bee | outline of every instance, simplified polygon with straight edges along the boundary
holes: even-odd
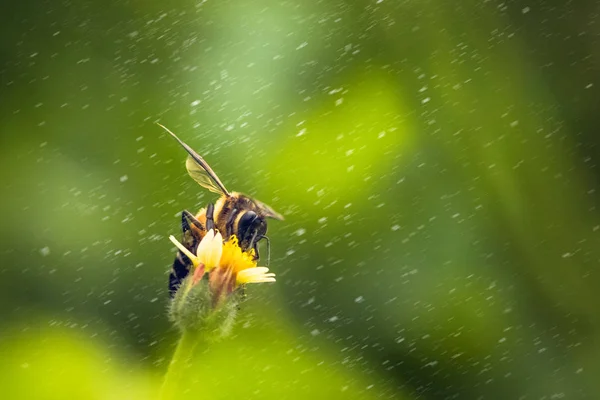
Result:
[[[258,243],[262,240],[266,240],[268,256],[267,261],[270,257],[270,241],[266,235],[268,218],[283,220],[283,216],[267,205],[242,193],[228,191],[213,170],[201,156],[163,125],[157,124],[164,129],[187,151],[186,168],[190,176],[201,186],[212,192],[219,194],[220,198],[214,203],[209,203],[206,207],[199,210],[195,215],[186,210],[182,211],[182,244],[194,254],[198,245],[206,233],[212,229],[217,229],[227,241],[232,235],[236,236],[243,252],[253,248],[255,260],[259,259]],[[169,276],[169,293],[172,298],[177,289],[189,273],[192,265],[191,260],[179,250]]]

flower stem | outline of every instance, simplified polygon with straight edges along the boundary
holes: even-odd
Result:
[[[174,354],[171,360],[166,374],[164,379],[159,398],[161,400],[166,400],[177,399],[181,391],[179,385],[186,374],[186,370],[188,366],[188,362],[192,356],[199,339],[199,335],[193,333],[185,330],[178,343]]]

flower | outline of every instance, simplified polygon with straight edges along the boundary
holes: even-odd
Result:
[[[257,267],[257,263],[254,256],[255,254],[253,249],[242,251],[236,236],[232,235],[227,242],[223,244],[222,256],[218,267],[210,274],[209,279],[211,290],[213,294],[213,302],[216,306],[226,296],[242,285],[248,283],[275,282],[275,273],[268,273],[268,268],[264,267]]]
[[[208,274],[208,284],[212,301],[212,307],[216,308],[228,296],[241,286],[250,283],[275,282],[275,273],[269,273],[268,267],[258,267],[253,249],[242,251],[237,238],[234,234],[228,240],[224,242],[221,234],[211,229],[206,234],[199,244],[194,254],[172,236],[168,238],[189,258],[193,264],[192,279],[190,283],[184,287],[184,294],[188,293],[192,287],[200,282],[204,274]]]
[[[264,267],[257,267],[253,249],[243,252],[239,246],[237,237],[234,234],[223,246],[223,252],[220,265],[221,269],[232,271],[232,279],[235,279],[235,287],[247,283],[275,282],[275,273],[268,273],[268,268]]]

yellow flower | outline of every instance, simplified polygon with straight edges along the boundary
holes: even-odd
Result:
[[[239,246],[237,238],[234,234],[223,246],[223,252],[219,268],[225,270],[230,270],[232,276],[235,280],[235,287],[246,283],[275,282],[275,273],[268,273],[268,268],[264,267],[257,267],[257,263],[255,259],[254,249],[244,252]]]
[[[239,245],[237,237],[233,234],[228,241],[223,244],[223,250],[219,266],[209,276],[210,287],[213,294],[213,304],[217,305],[223,298],[231,293],[240,286],[247,283],[275,282],[275,273],[268,273],[268,268],[264,267],[257,267],[254,250],[242,251]]]
[[[199,244],[195,255],[172,236],[169,239],[191,260],[194,266],[192,286],[199,282],[205,273],[209,273],[209,284],[213,301],[213,306],[217,306],[223,298],[231,293],[240,286],[249,283],[275,282],[275,273],[269,273],[267,267],[258,267],[255,258],[255,253],[252,249],[243,252],[235,235],[231,236],[228,241],[224,242],[221,234],[211,229],[204,237]]]

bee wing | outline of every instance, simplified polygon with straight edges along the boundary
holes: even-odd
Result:
[[[202,186],[213,192],[230,197],[230,193],[226,189],[218,177],[204,159],[190,147],[167,128],[161,124],[157,123],[160,126],[179,142],[182,147],[187,151],[189,155],[186,161],[186,167],[191,177]]]
[[[278,220],[284,220],[284,219],[283,215],[277,212],[272,208],[264,203],[261,202],[257,200],[255,200],[256,204],[260,208],[262,212],[265,217],[272,218]]]
[[[205,188],[214,193],[220,194],[224,194],[223,192],[213,181],[206,170],[198,164],[192,156],[188,156],[186,160],[186,168],[190,176],[200,185]]]

